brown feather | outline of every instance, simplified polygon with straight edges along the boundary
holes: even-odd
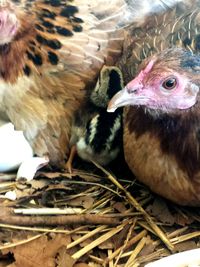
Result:
[[[48,155],[52,165],[63,165],[65,157],[68,153],[72,119],[75,112],[85,100],[86,94],[91,84],[95,84],[96,78],[102,66],[106,63],[112,65],[121,52],[122,41],[124,40],[123,32],[121,28],[134,21],[140,22],[148,12],[159,12],[167,7],[162,6],[163,1],[157,0],[153,11],[149,1],[144,0],[144,6],[137,1],[132,3],[125,0],[113,0],[109,1],[105,0],[96,1],[76,0],[65,1],[59,0],[42,0],[30,1],[22,0],[17,4],[8,1],[7,11],[15,14],[19,23],[19,27],[15,36],[10,43],[0,48],[0,116],[12,122],[17,130],[23,130],[25,136],[38,156]],[[174,4],[170,1],[165,0],[170,6]],[[147,2],[149,8],[144,8]]]
[[[200,105],[199,107],[200,96],[198,96],[197,104],[187,110],[177,110],[169,114],[161,111],[149,110],[143,107],[139,108],[127,107],[124,120],[124,146],[125,156],[127,163],[138,179],[146,184],[155,192],[179,204],[183,205],[200,206],[200,200]],[[147,63],[152,57],[157,59],[155,66],[151,71],[152,76],[159,70],[169,69],[187,76],[189,80],[200,86],[200,82],[199,69],[182,68],[182,59],[176,48],[180,47],[198,54],[200,50],[200,15],[199,1],[197,7],[184,8],[179,6],[163,14],[151,16],[139,27],[131,26],[127,32],[123,55],[117,65],[121,67],[126,83],[132,80],[136,75]],[[168,48],[174,53],[170,54]],[[188,59],[188,63],[192,59]]]
[[[199,45],[200,31],[199,23],[200,23],[199,7],[194,8],[182,5],[181,7],[179,5],[174,8],[162,14],[149,16],[144,23],[137,27],[134,25],[131,26],[126,33],[126,40],[124,43],[122,58],[118,64],[124,72],[124,77],[126,82],[129,82],[131,78],[135,76],[139,69],[141,69],[145,64],[145,60],[156,53],[157,53],[171,47],[183,47],[189,50],[194,51],[199,51],[200,49]]]

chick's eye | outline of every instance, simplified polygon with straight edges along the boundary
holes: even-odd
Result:
[[[177,82],[176,78],[169,78],[167,79],[163,82],[162,87],[167,90],[171,90],[175,88],[177,84]]]

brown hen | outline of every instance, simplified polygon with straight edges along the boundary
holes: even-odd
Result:
[[[127,84],[125,88],[112,99],[109,106],[110,111],[121,106],[132,105],[126,109],[125,119],[124,146],[126,161],[138,179],[145,183],[155,192],[179,204],[184,205],[200,206],[200,91],[200,11],[198,7],[183,11],[180,7],[176,8],[161,15],[151,16],[141,27],[129,31],[127,35],[127,45],[122,59],[118,65],[122,68]]]
[[[68,155],[71,123],[74,112],[85,99],[90,83],[94,82],[99,71],[105,62],[112,64],[114,59],[121,51],[122,32],[118,29],[134,21],[140,21],[145,14],[152,11],[149,0],[141,3],[148,4],[145,9],[139,1],[113,0],[109,1],[105,0],[94,1],[86,0],[39,0],[33,1],[19,0],[0,0],[0,72],[1,76],[0,83],[0,118],[12,122],[17,130],[23,130],[25,136],[38,156],[47,155],[52,165],[63,166],[65,155]],[[167,7],[159,0],[154,3],[155,13]],[[166,4],[173,5],[172,0],[167,0]]]

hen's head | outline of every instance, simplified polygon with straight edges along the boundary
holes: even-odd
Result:
[[[142,69],[134,79],[127,84],[127,86],[113,97],[109,104],[108,111],[112,111],[121,106],[131,105],[136,106],[144,106],[152,115],[165,112],[169,113],[173,113],[179,110],[188,109],[195,105],[197,101],[200,83],[200,59],[199,55],[192,54],[190,51],[186,51],[178,48],[173,48],[163,51],[144,62]]]
[[[0,0],[0,43],[1,47],[2,45],[10,43],[14,37],[15,36],[20,24],[18,19],[16,15],[16,8],[14,3],[10,1],[4,0]]]

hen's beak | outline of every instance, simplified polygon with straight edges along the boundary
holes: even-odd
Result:
[[[108,106],[107,111],[110,112],[114,112],[117,108],[122,107],[126,105],[130,104],[131,100],[131,94],[129,94],[126,88],[126,87],[120,91],[115,95],[113,97],[108,104]]]
[[[109,112],[113,112],[118,108],[123,106],[130,105],[132,100],[132,94],[128,92],[127,88],[126,87],[120,91],[115,95],[114,96],[110,101],[108,105],[107,111]]]
[[[151,59],[150,61],[145,68],[146,69],[141,70],[139,74],[131,81],[127,84],[125,88],[117,93],[110,101],[108,105],[107,111],[110,112],[114,112],[117,108],[128,105],[145,105],[149,100],[149,96],[146,95],[143,91],[144,87],[143,82],[144,77],[150,72],[154,64],[155,60]]]

